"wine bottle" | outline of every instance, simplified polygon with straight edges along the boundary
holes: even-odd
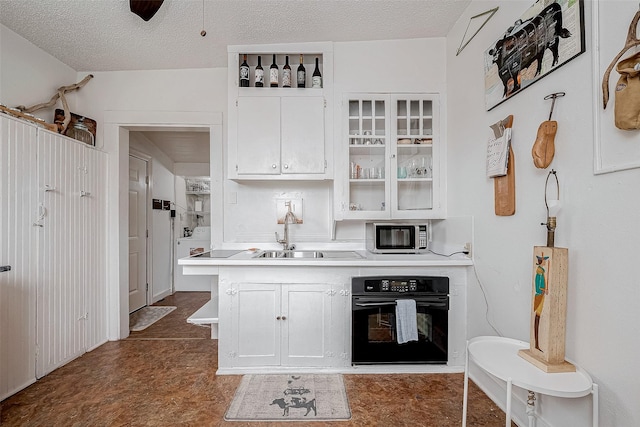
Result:
[[[297,70],[297,87],[303,88],[305,87],[306,77],[306,72],[305,68],[303,64],[303,56],[301,53],[300,58],[300,62],[299,66]]]
[[[245,53],[243,56],[243,61],[241,65],[240,66],[240,87],[249,87],[249,67],[247,63],[247,56]]]
[[[273,87],[278,87],[279,83],[279,71],[278,67],[276,63],[276,56],[277,55],[273,54],[273,59],[272,63],[270,67],[270,86]]]
[[[261,56],[258,56],[258,64],[255,69],[255,87],[263,87],[264,85],[264,71],[262,66],[261,65]]]
[[[288,88],[292,87],[291,86],[291,69],[289,63],[289,58],[287,55],[285,58],[285,64],[283,68],[282,81],[282,86]]]
[[[312,76],[312,88],[321,88],[322,86],[322,76],[319,69],[319,58],[316,58],[315,67],[315,69]]]

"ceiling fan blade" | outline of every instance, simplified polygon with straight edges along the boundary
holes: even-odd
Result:
[[[134,13],[139,16],[145,21],[149,21],[156,13],[162,5],[164,0],[130,0],[130,10]]]

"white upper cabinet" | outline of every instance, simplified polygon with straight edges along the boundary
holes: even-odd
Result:
[[[336,218],[341,219],[423,219],[444,218],[446,214],[444,195],[444,155],[445,151],[440,136],[439,95],[435,94],[346,94],[342,103],[342,135],[338,145],[341,159],[336,177]]]
[[[331,111],[333,70],[331,43],[305,43],[299,44],[232,46],[228,48],[229,75],[228,79],[229,103],[228,126],[228,178],[240,180],[271,180],[275,179],[296,180],[317,180],[332,179],[333,148],[329,137],[332,133]],[[249,87],[240,87],[240,67],[245,55],[249,68]],[[270,87],[269,76],[274,54],[278,68],[278,87]],[[259,57],[264,71],[264,87],[255,87],[256,68]],[[306,72],[305,87],[298,87],[296,76],[302,54],[302,64]],[[287,57],[291,71],[291,87],[283,87],[283,69]],[[316,67],[316,58],[322,78],[322,87],[312,87],[312,76]]]
[[[324,102],[322,98],[316,97],[281,97],[281,108],[282,116],[287,118],[282,120],[281,139],[281,169],[282,173],[297,174],[324,174],[325,169]]]

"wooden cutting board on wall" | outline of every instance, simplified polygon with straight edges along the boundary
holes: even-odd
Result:
[[[498,216],[510,216],[515,214],[515,158],[513,150],[510,143],[509,148],[509,153],[507,165],[507,175],[493,178],[494,184],[495,214]],[[513,124],[513,115],[509,115],[507,118],[491,126],[491,127],[498,138],[505,128],[511,128]]]

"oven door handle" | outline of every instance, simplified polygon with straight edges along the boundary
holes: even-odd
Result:
[[[387,302],[356,302],[355,305],[357,307],[368,307],[389,306],[395,306],[397,302],[393,301]],[[442,307],[447,307],[447,301],[439,302],[421,302],[417,301],[415,305],[422,307],[435,307],[433,308]]]
[[[360,307],[366,307],[385,306],[396,305],[395,301],[390,301],[388,302],[357,302],[356,301],[355,306]]]

